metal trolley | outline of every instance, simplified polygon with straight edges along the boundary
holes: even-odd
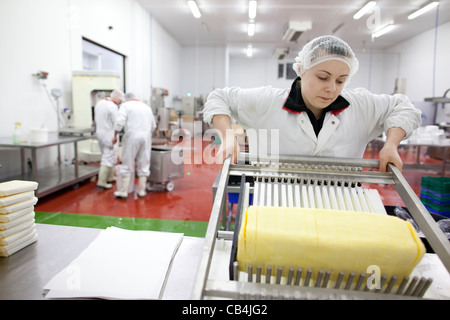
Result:
[[[149,178],[148,177],[147,189],[151,191],[155,188],[161,187],[171,192],[174,188],[173,180],[179,179],[184,176],[184,162],[177,164],[172,161],[171,154],[173,150],[171,147],[161,146],[152,146],[151,155],[151,167],[150,165],[151,172]]]
[[[245,193],[253,192],[253,187],[243,187],[245,176],[262,177],[268,176],[286,179],[311,179],[321,181],[333,181],[339,183],[369,183],[393,185],[413,218],[425,236],[430,246],[442,262],[446,269],[450,272],[450,245],[448,239],[428,212],[396,166],[389,164],[388,172],[383,173],[373,169],[379,168],[379,161],[374,159],[322,158],[313,157],[281,156],[277,157],[278,164],[274,167],[273,159],[260,157],[253,159],[252,164],[245,164],[248,159],[242,159],[242,154],[239,162],[244,164],[232,164],[229,157],[224,162],[215,196],[210,219],[204,242],[200,264],[192,293],[192,299],[222,298],[241,299],[255,298],[260,299],[266,298],[279,299],[420,299],[430,284],[431,279],[409,279],[405,278],[395,293],[389,287],[392,283],[392,279],[384,283],[387,287],[380,290],[368,290],[364,287],[349,290],[348,286],[343,285],[336,288],[327,288],[320,285],[306,286],[295,285],[293,280],[289,284],[251,282],[251,278],[246,282],[231,280],[218,280],[210,278],[211,263],[213,259],[217,239],[223,238],[230,240],[237,237],[237,233],[229,232],[220,230],[220,224],[221,214],[225,204],[227,192],[231,192],[228,182],[230,176],[244,176],[240,188],[240,194],[238,208],[238,216],[244,209],[243,199],[249,196]],[[237,217],[236,228],[239,229]],[[249,270],[250,274],[257,270]],[[273,270],[276,275],[278,270]]]

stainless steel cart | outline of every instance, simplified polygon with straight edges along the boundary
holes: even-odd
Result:
[[[175,163],[172,159],[173,148],[169,146],[152,146],[151,157],[151,165],[150,169],[151,173],[148,180],[147,188],[149,191],[157,189],[164,189],[171,192],[174,188],[173,180],[179,179],[183,177],[184,173],[184,163],[182,160],[180,164]],[[179,152],[183,152],[181,149]]]

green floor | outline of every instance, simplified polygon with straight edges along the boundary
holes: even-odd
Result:
[[[200,237],[204,237],[209,222],[171,220],[123,217],[101,216],[80,214],[58,213],[45,212],[35,211],[35,219],[36,223],[70,226],[95,228],[104,229],[113,226],[131,230],[146,230],[161,231],[177,233],[184,233],[185,236]]]

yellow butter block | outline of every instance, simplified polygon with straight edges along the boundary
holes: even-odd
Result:
[[[287,276],[289,268],[308,270],[311,267],[316,275],[319,270],[332,270],[331,280],[336,279],[339,272],[343,271],[347,274],[353,271],[358,275],[362,272],[368,272],[368,266],[376,266],[380,268],[380,273],[392,276],[403,277],[409,275],[426,251],[422,242],[410,223],[396,217],[371,213],[318,209],[265,207],[258,207],[250,206],[245,214],[239,236],[237,256],[240,271],[247,271],[249,263],[254,266],[261,265],[263,273],[269,265],[274,271],[280,266],[284,268],[283,276]]]

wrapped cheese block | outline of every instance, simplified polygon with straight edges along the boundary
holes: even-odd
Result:
[[[28,181],[14,180],[8,182],[0,183],[0,257],[7,257],[34,242],[37,240],[37,234],[35,228],[35,218],[34,206],[38,200],[34,192],[38,186],[38,182]]]
[[[4,246],[0,246],[0,257],[7,257],[25,247],[31,244],[37,240],[37,235],[36,231],[33,227],[32,230],[24,236],[9,244]]]
[[[34,191],[28,191],[26,192],[20,193],[8,196],[0,197],[0,207],[4,207],[20,202],[34,198]]]
[[[34,207],[32,206],[7,214],[0,214],[0,223],[9,222],[21,217],[34,211]],[[2,229],[0,226],[0,230]]]
[[[35,230],[35,226],[33,222],[31,225],[25,228],[6,237],[2,238],[0,238],[0,246],[14,245],[15,242],[18,242],[29,235],[30,234],[34,234]]]
[[[15,222],[14,220],[14,225],[8,223],[8,228],[4,228],[4,225],[0,224],[0,239],[7,237],[21,231],[21,230],[26,229],[32,226],[34,227],[35,221],[34,216],[34,212],[32,212],[24,217],[16,220]]]
[[[0,197],[3,197],[24,192],[36,190],[38,186],[38,183],[33,181],[12,180],[7,182],[0,183]]]
[[[33,197],[33,198],[23,201],[12,204],[9,205],[4,207],[0,207],[0,214],[4,214],[11,213],[24,209],[28,207],[33,206],[37,203],[38,199],[37,197]]]
[[[313,280],[319,270],[332,271],[330,278],[331,282],[337,279],[338,273],[342,271],[348,274],[353,271],[358,275],[362,272],[367,272],[369,266],[377,266],[382,274],[389,276],[395,275],[400,278],[409,275],[425,253],[425,248],[412,225],[408,222],[396,217],[371,213],[336,210],[269,207],[259,207],[251,206],[245,213],[242,222],[238,240],[237,259],[240,271],[247,271],[248,265],[261,266],[264,274],[267,267],[271,266],[273,270],[283,266],[283,277],[287,276],[289,268],[308,270],[313,268]]]

